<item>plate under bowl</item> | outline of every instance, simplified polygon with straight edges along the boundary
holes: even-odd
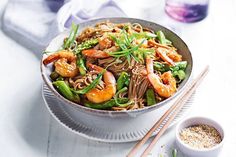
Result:
[[[157,110],[150,111],[149,114],[142,114],[134,118],[128,117],[117,118],[113,118],[108,120],[106,117],[96,116],[84,113],[78,113],[72,106],[68,105],[64,105],[64,103],[55,97],[53,93],[50,91],[46,85],[43,85],[42,94],[45,104],[49,111],[52,116],[63,126],[70,131],[76,134],[89,139],[102,142],[119,143],[126,142],[130,142],[140,140],[148,131],[154,124],[169,108],[175,100],[168,102],[168,104]],[[193,104],[194,98],[194,94],[186,103],[181,110],[177,115],[174,120],[169,127],[170,129],[174,125],[186,115],[190,109]],[[163,124],[151,135],[156,135],[168,118],[163,122]]]

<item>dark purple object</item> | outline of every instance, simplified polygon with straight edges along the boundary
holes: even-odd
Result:
[[[168,15],[173,18],[179,21],[184,22],[195,22],[199,21],[203,19],[207,16],[208,12],[208,3],[206,4],[182,4],[166,2],[166,5],[165,10]]]

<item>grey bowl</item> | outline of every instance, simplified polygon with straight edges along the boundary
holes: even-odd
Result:
[[[139,23],[143,26],[154,30],[162,30],[166,36],[166,37],[172,41],[174,46],[177,48],[179,53],[183,56],[183,60],[187,60],[188,64],[186,71],[186,78],[180,85],[177,92],[171,97],[157,104],[140,109],[135,110],[121,111],[115,111],[99,110],[88,108],[82,105],[77,104],[66,99],[61,95],[57,92],[57,90],[53,87],[52,82],[49,76],[52,71],[52,66],[47,66],[43,65],[41,60],[41,71],[43,79],[46,84],[49,88],[60,101],[62,101],[65,106],[69,105],[73,107],[74,108],[76,112],[90,114],[88,115],[93,116],[118,117],[135,117],[141,114],[150,112],[151,111],[156,110],[169,102],[180,93],[185,87],[189,81],[190,76],[191,78],[193,63],[192,56],[190,51],[187,45],[186,44],[180,37],[170,30],[158,24],[152,22],[139,19],[129,18],[119,18],[115,17],[117,18],[104,18],[92,20],[82,23],[80,23],[80,25],[79,32],[88,26],[93,26],[97,23],[99,22],[108,20],[115,23],[122,23],[126,22],[135,23]],[[67,31],[62,33],[57,36],[51,41],[46,49],[48,51],[55,51],[60,48],[63,42],[63,39],[70,33]],[[46,58],[48,54],[44,54],[42,58],[42,60]]]

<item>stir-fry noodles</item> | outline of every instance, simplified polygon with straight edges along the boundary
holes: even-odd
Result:
[[[72,24],[72,28],[69,36],[65,38],[61,49],[54,53],[48,55],[43,61],[44,66],[53,63],[54,69],[50,76],[54,86],[63,96],[71,101],[90,108],[104,110],[132,110],[142,108],[156,104],[167,98],[171,97],[177,90],[178,86],[185,78],[185,70],[187,65],[187,61],[182,61],[182,56],[178,54],[177,49],[173,46],[171,41],[167,39],[162,31],[158,30],[152,30],[148,28],[144,28],[138,23],[121,23],[117,24],[106,21],[97,24],[93,27],[88,27],[79,34],[77,34],[79,25]]]

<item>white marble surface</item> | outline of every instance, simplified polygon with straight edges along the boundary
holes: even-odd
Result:
[[[41,95],[41,89],[42,81],[39,69],[39,60],[34,54],[6,36],[1,30],[0,33],[0,88],[0,156],[13,157],[46,157],[109,157],[120,157],[125,156],[135,143],[111,144],[91,141],[73,134],[56,122],[49,114],[43,102]],[[195,101],[189,116],[200,115],[213,118],[218,121],[224,126],[226,133],[226,140],[220,157],[229,157],[234,156],[236,144],[236,109],[235,105],[236,87],[235,81],[236,77],[235,71],[236,63],[235,40],[236,32],[236,2],[232,0],[223,1],[219,0],[212,0],[209,16],[203,21],[192,24],[187,24],[175,23],[178,32],[188,44],[193,54],[195,65],[195,74],[208,63],[211,69],[209,75],[201,86],[197,91]],[[158,157],[158,154],[163,153],[167,157],[172,148],[175,148],[174,139],[175,130],[173,128],[164,134],[149,156],[154,157]],[[164,24],[175,22],[165,16],[158,16],[152,20]],[[3,8],[7,1],[0,0],[0,14],[2,14]],[[147,13],[139,16],[148,19]],[[148,13],[154,14],[154,10]],[[185,156],[180,154],[179,156]]]

